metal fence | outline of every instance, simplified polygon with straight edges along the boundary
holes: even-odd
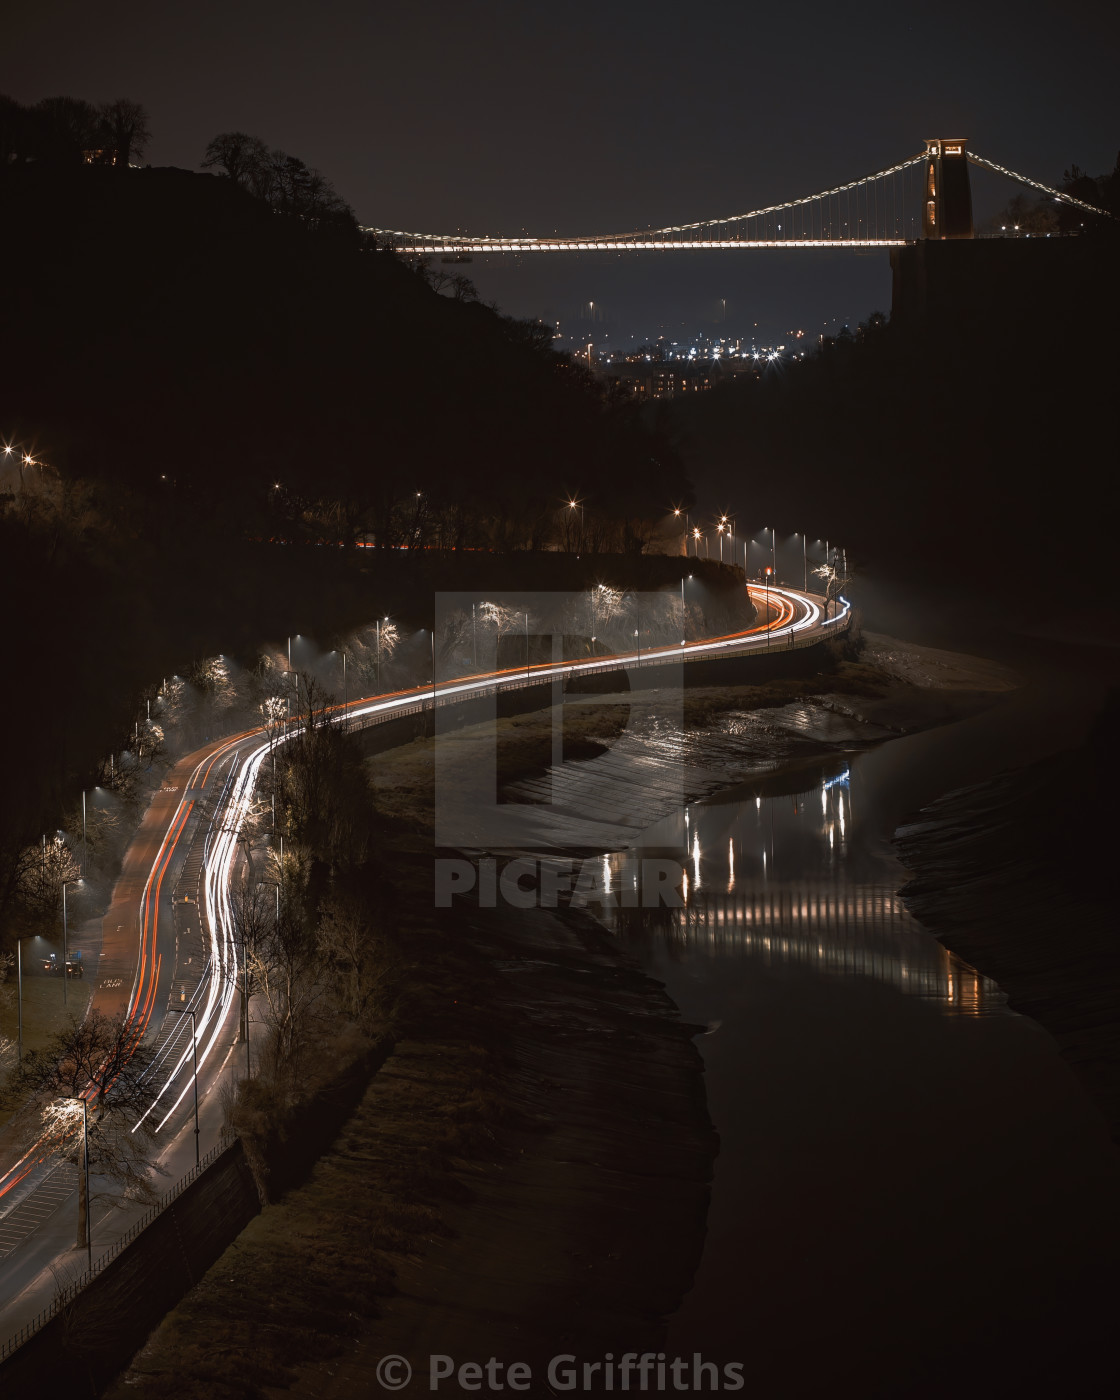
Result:
[[[236,1140],[235,1135],[223,1135],[215,1146],[150,1208],[122,1235],[96,1259],[93,1265],[70,1283],[59,1288],[50,1304],[0,1346],[0,1361],[4,1360],[66,1307],[170,1205],[220,1157]]]

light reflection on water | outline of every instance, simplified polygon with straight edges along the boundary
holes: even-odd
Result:
[[[900,880],[882,852],[866,841],[852,808],[849,770],[842,762],[827,769],[800,791],[767,795],[759,791],[691,807],[646,832],[640,851],[603,856],[603,885],[608,890],[621,891],[620,907],[602,911],[607,925],[635,940],[656,938],[670,958],[741,959],[831,978],[868,978],[957,1015],[1007,1014],[1006,999],[993,980],[983,977],[936,941],[908,912],[896,891]],[[681,865],[681,908],[642,907],[641,856],[653,848],[663,857],[675,848]],[[638,890],[637,908],[625,908],[630,890]]]

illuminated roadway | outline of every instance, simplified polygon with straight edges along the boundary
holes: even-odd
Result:
[[[154,795],[124,859],[103,924],[102,950],[90,1004],[111,1016],[123,1014],[136,1035],[150,1037],[157,1047],[155,1071],[164,1082],[154,1109],[158,1132],[168,1128],[169,1142],[159,1155],[171,1186],[194,1162],[191,1017],[167,1014],[174,993],[176,1009],[194,1009],[197,1028],[198,1086],[204,1145],[216,1140],[222,1121],[216,1086],[230,1061],[241,1064],[236,1003],[239,966],[229,910],[230,889],[240,854],[239,834],[251,808],[259,771],[271,748],[263,729],[255,728],[212,743],[177,762]],[[747,584],[762,620],[744,631],[692,642],[578,661],[539,663],[437,682],[333,706],[330,718],[364,727],[431,706],[579,674],[706,660],[812,644],[846,628],[850,605],[840,599],[834,616],[824,622],[820,597],[793,589]],[[29,1150],[0,1179],[0,1342],[48,1302],[56,1286],[45,1269],[74,1250],[76,1214],[67,1200],[76,1187],[76,1177],[45,1140]],[[95,1254],[127,1226],[129,1216],[113,1211],[93,1219]],[[197,918],[200,907],[204,917],[198,930],[206,957],[188,968],[183,920]],[[300,732],[295,726],[271,741],[280,745]],[[194,862],[199,874],[194,888],[184,874]],[[18,1225],[20,1208],[29,1220],[23,1236]],[[116,1219],[118,1228],[105,1230],[105,1219]],[[172,904],[179,883],[188,888]]]

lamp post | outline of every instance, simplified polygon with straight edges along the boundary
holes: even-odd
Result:
[[[807,535],[802,531],[803,547],[803,591],[807,592]]]
[[[194,1131],[196,1142],[196,1170],[200,1165],[200,1135],[198,1108],[197,1057],[197,1033],[196,1014],[194,1008],[172,1008],[168,1009],[174,1014],[182,1014],[191,1016],[192,1038],[192,1054],[194,1105]]]
[[[775,581],[777,583],[776,566],[776,529],[771,526],[772,542],[772,569]]]
[[[71,883],[79,883],[79,880],[64,881],[62,883],[63,946],[62,968],[64,995],[64,1006],[68,1005],[68,991],[67,984],[69,979],[68,964],[68,930],[66,886]]]
[[[88,861],[87,822],[87,817],[86,790],[82,791],[82,817],[83,839],[83,861],[82,866],[83,870]]]
[[[698,528],[694,528],[692,532],[694,543],[694,553],[695,557],[699,558],[699,551],[700,531]]]
[[[585,541],[585,524],[584,503],[580,500],[573,498],[569,498],[568,505],[571,510],[579,509],[580,517],[579,552],[582,552]]]
[[[18,1010],[18,1064],[22,1066],[22,938],[17,936],[17,988]]]
[[[250,987],[247,957],[245,931],[243,926],[241,942],[243,978],[244,1032],[246,1050],[246,1079],[251,1078],[251,1065],[249,1032],[250,1012],[249,995]]]
[[[773,571],[771,566],[765,569],[765,605],[767,618],[766,623],[767,652],[770,648],[770,639],[771,619],[769,609],[769,596],[770,578]]]
[[[688,549],[688,540],[690,532],[690,525],[689,512],[683,512],[685,520],[685,528],[683,537],[683,541],[685,545],[685,554],[687,557]],[[673,515],[679,519],[683,511],[679,508],[674,508]]]
[[[76,1101],[80,1102],[82,1107],[82,1173],[80,1178],[82,1189],[79,1194],[79,1222],[77,1243],[79,1247],[86,1245],[88,1268],[92,1274],[92,1238],[89,1202],[89,1154],[88,1131],[88,1105],[85,1097],[79,1097]]]
[[[530,679],[529,652],[529,615],[527,609],[524,614],[525,630],[525,647],[526,669],[526,674],[527,684]]]

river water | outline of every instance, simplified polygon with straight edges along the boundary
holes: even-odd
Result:
[[[896,892],[906,878],[890,847],[902,818],[946,790],[1033,755],[1044,721],[1075,742],[1092,709],[1060,685],[1036,685],[970,720],[749,783],[672,816],[645,834],[644,848],[678,852],[686,869],[686,909],[627,915],[627,936],[689,1020],[711,1027],[698,1041],[705,1062],[709,1108],[720,1137],[704,1255],[693,1288],[671,1321],[667,1353],[742,1362],[750,1389],[769,1398],[818,1394],[913,1396],[1086,1393],[1107,1332],[1100,1275],[1119,1242],[1120,1160],[1097,1113],[1045,1030],[1009,1009],[998,987],[947,952],[907,913]],[[625,855],[610,857],[614,880],[629,879]]]

